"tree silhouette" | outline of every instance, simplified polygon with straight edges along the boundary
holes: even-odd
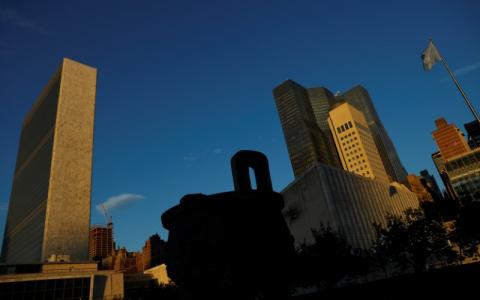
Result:
[[[471,257],[478,254],[478,247],[480,243],[480,202],[474,201],[467,204],[461,208],[455,223],[455,231],[451,235],[451,239],[458,245],[461,257]]]
[[[427,270],[427,263],[431,261],[436,263],[441,262],[451,262],[457,258],[457,254],[452,248],[446,232],[439,221],[426,217],[424,212],[420,209],[406,209],[402,216],[390,215],[386,215],[387,226],[383,227],[378,224],[374,224],[377,234],[377,239],[372,251],[376,254],[377,259],[381,259],[384,267],[388,264],[393,264],[405,268],[411,267],[418,273]]]
[[[362,251],[354,249],[348,244],[343,236],[333,231],[330,227],[326,227],[322,224],[318,230],[311,230],[315,240],[313,244],[302,244],[298,250],[296,275],[297,284],[305,286],[311,285],[324,286],[327,288],[332,288],[340,281],[348,276],[354,276],[366,273],[368,268],[368,264]]]

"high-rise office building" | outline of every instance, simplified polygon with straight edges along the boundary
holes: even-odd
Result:
[[[322,155],[326,156],[328,164],[334,166],[340,166],[341,164],[338,155],[335,150],[336,148],[334,140],[332,135],[330,129],[328,122],[329,112],[337,103],[336,99],[332,92],[327,89],[323,87],[316,87],[312,88],[308,88],[307,90],[309,98],[313,111],[317,125],[321,129],[322,139],[326,145],[325,149],[322,149]]]
[[[327,129],[326,120],[330,106],[330,102],[335,100],[332,96],[331,92],[325,89],[314,89],[308,90],[292,80],[287,80],[273,90],[273,93],[283,130],[289,154],[295,177],[298,177],[311,167],[320,162],[330,165],[339,166],[338,158],[335,150],[330,133]]]
[[[470,148],[461,131],[453,124],[448,124],[444,118],[440,118],[435,120],[436,130],[432,134],[435,141],[443,159],[443,160],[447,161],[451,158],[458,155],[464,154],[470,151]]]
[[[342,165],[344,169],[362,176],[386,182],[390,182],[382,162],[381,158],[374,141],[369,127],[363,113],[358,110],[348,103],[344,103],[336,105],[329,113],[329,123],[330,127]]]
[[[445,162],[445,168],[453,188],[460,200],[464,201],[465,204],[470,201],[480,201],[480,147],[465,153],[452,157]]]
[[[4,258],[8,264],[25,263],[39,263],[54,255],[68,255],[73,262],[87,260],[90,218],[90,202],[94,117],[96,85],[96,69],[64,58],[60,66],[40,95],[23,122],[9,205],[2,250]]]
[[[350,104],[363,113],[370,128],[385,169],[391,181],[395,181],[403,183],[407,183],[406,177],[407,173],[400,160],[394,145],[378,115],[368,92],[364,87],[358,85],[353,88],[337,96],[338,101],[343,101]]]

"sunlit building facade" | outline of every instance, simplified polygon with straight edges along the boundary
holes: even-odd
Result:
[[[2,250],[2,254],[7,263],[41,263],[52,255],[68,255],[72,261],[88,261],[88,245],[90,218],[90,202],[93,138],[94,114],[96,86],[96,69],[65,58],[58,69],[40,95],[23,122],[9,205]]]
[[[348,103],[344,103],[336,105],[329,113],[329,121],[330,129],[334,138],[337,150],[344,170],[355,173],[362,176],[386,182],[390,182],[384,167],[380,156],[370,130],[363,113],[358,110]]]
[[[470,148],[462,132],[453,124],[448,124],[444,118],[440,118],[435,120],[436,130],[433,131],[432,135],[442,156],[443,160],[447,161],[453,157],[464,154],[470,151]]]
[[[378,115],[372,100],[367,90],[362,85],[357,85],[349,90],[336,96],[337,100],[340,102],[347,102],[363,113],[370,129],[378,151],[382,160],[386,172],[389,177],[390,181],[396,181],[402,183],[407,184],[406,175],[407,177],[407,172],[401,162],[398,154],[392,141]]]

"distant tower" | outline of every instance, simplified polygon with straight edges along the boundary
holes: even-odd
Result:
[[[144,247],[142,249],[142,257],[143,269],[145,270],[161,264],[165,263],[166,247],[166,242],[162,240],[158,234],[156,234],[149,237],[149,239],[145,243]]]
[[[455,191],[453,187],[448,174],[446,170],[445,163],[445,162],[439,150],[431,155],[432,159],[433,162],[436,167],[438,173],[445,187],[448,197],[453,200],[458,200],[458,196]]]
[[[94,117],[96,85],[96,69],[64,58],[60,66],[40,95],[23,122],[4,236],[2,251],[7,264],[24,263],[41,263],[52,255],[69,255],[72,262],[87,261],[90,218],[90,202]]]
[[[113,230],[111,226],[94,226],[90,229],[89,236],[89,259],[91,260],[100,261],[104,258],[113,255]]]
[[[334,166],[340,166],[338,158],[327,123],[328,111],[335,100],[331,92],[323,88],[306,89],[290,79],[273,89],[273,93],[283,130],[289,154],[295,177],[298,177],[311,167],[315,165],[319,162]]]
[[[343,103],[332,109],[329,114],[329,122],[331,131],[334,136],[336,147],[338,152],[344,169],[353,173],[388,183],[389,179],[382,162],[381,158],[374,141],[369,127],[363,113],[358,110],[348,103]]]
[[[105,218],[106,222],[106,226],[91,226],[89,234],[89,260],[102,261],[102,259],[113,255],[114,248],[113,231],[113,222],[111,217],[108,213],[106,208],[102,203],[101,207],[103,211]]]
[[[431,203],[435,200],[433,196],[425,186],[422,181],[422,177],[418,176],[414,174],[410,174],[406,176],[412,191],[412,192],[416,194],[421,204],[422,203]]]
[[[429,170],[423,170],[419,172],[424,181],[426,185],[433,194],[434,198],[442,200],[443,198],[443,196],[439,187],[435,179],[428,171]]]
[[[377,148],[383,163],[385,169],[391,181],[396,181],[402,183],[407,184],[407,173],[401,162],[395,147],[386,130],[377,113],[372,100],[367,90],[362,85],[358,85],[347,91],[337,96],[336,95],[337,100],[347,102],[363,113],[370,129]]]
[[[467,132],[468,136],[468,143],[472,149],[474,149],[480,147],[480,126],[479,122],[476,120],[466,124],[464,124],[464,127]]]
[[[453,124],[448,124],[444,118],[439,118],[434,122],[437,128],[432,134],[435,141],[439,150],[444,161],[448,161],[449,159],[458,155],[464,154],[470,151],[470,148],[463,135],[459,129]]]

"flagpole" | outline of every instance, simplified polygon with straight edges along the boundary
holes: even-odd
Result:
[[[441,58],[441,61],[443,65],[451,77],[455,84],[457,88],[463,97],[467,105],[477,121],[480,125],[480,119],[478,114],[471,102],[463,90],[453,73],[446,62],[443,56],[438,49],[438,48],[435,47],[437,51]]]

